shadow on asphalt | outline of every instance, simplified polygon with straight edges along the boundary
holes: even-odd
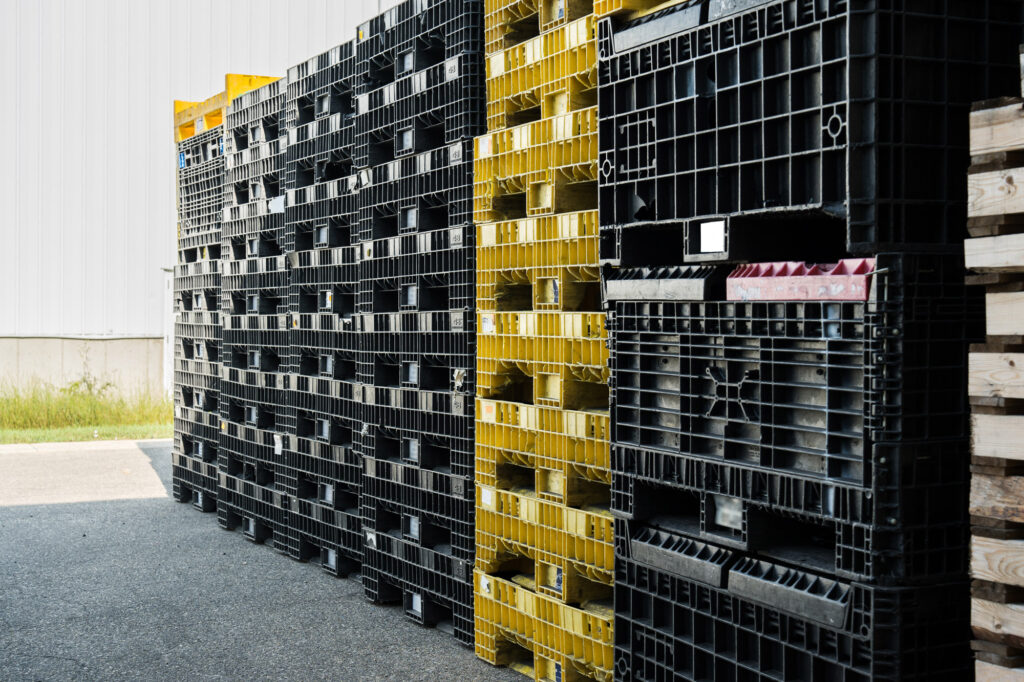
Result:
[[[218,526],[215,514],[205,514],[169,498],[23,506],[0,509],[0,678],[43,680],[135,680],[192,679],[246,680],[388,679],[421,680],[523,680],[517,673],[487,665],[445,633],[416,626],[398,608],[369,605],[358,580],[333,578],[315,566],[301,564]],[[167,442],[139,444],[170,494],[170,446]]]

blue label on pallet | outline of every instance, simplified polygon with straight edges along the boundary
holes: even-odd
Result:
[[[220,138],[219,139],[219,151],[220,155],[224,155],[224,138],[222,137]]]
[[[180,151],[179,156],[179,167],[180,169],[184,169],[186,164],[185,159],[185,153]]]

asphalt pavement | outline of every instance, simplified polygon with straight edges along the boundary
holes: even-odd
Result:
[[[218,526],[215,514],[204,514],[171,498],[170,440],[0,447],[0,680],[482,680],[524,680],[519,674],[488,665],[444,631],[420,627],[408,620],[399,608],[367,603],[358,580],[333,578],[314,565],[299,563]]]

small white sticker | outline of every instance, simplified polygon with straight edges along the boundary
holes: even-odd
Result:
[[[494,314],[485,314],[487,313],[481,315],[480,334],[493,334],[496,328]]]
[[[281,455],[283,451],[283,437],[279,434],[274,434],[273,438],[274,442],[274,455]]]
[[[458,58],[454,57],[446,60],[445,65],[445,77],[446,81],[451,81],[457,79],[460,73]]]
[[[485,507],[489,508],[493,508],[494,504],[493,493],[490,489],[485,488],[481,488],[481,504]]]

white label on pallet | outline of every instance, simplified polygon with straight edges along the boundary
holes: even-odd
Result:
[[[494,495],[492,490],[488,488],[480,486],[481,494],[481,505],[486,508],[493,509],[494,507]]]
[[[460,73],[458,57],[454,57],[446,60],[445,65],[445,77],[446,81],[451,81],[457,79]]]
[[[494,314],[484,313],[481,317],[480,334],[494,334],[496,326]]]

